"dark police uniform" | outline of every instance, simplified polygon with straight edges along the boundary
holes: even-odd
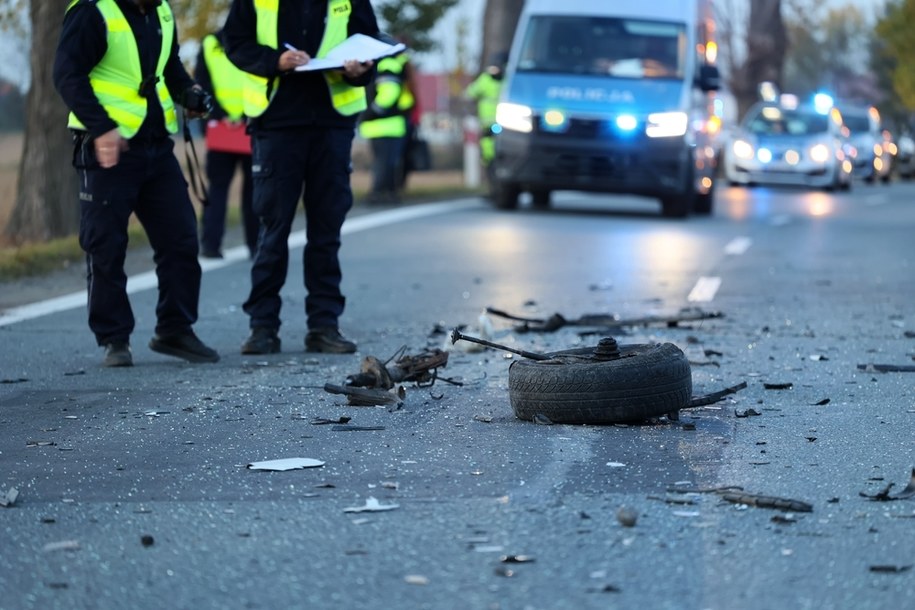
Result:
[[[279,352],[280,291],[286,279],[289,255],[287,241],[301,196],[305,206],[307,243],[304,250],[305,309],[309,331],[305,347],[318,351],[355,351],[353,343],[334,339],[345,302],[340,287],[342,275],[338,257],[341,227],[353,201],[350,183],[352,142],[357,115],[366,107],[363,85],[370,83],[373,73],[367,73],[357,82],[348,82],[339,71],[278,73],[278,62],[287,44],[316,57],[354,33],[377,36],[379,27],[369,0],[280,0],[272,10],[253,0],[233,0],[224,28],[228,57],[252,78],[245,95],[253,148],[254,210],[261,218],[261,231],[252,270],[252,288],[244,307],[250,318],[252,336],[242,347],[243,353]],[[331,342],[324,349],[320,342],[310,343],[309,337],[325,331]],[[257,342],[258,332],[265,342]]]
[[[187,184],[173,151],[172,135],[178,128],[173,96],[183,94],[195,84],[180,62],[173,15],[168,5],[147,5],[145,13],[132,0],[79,0],[68,7],[56,55],[53,74],[55,86],[72,113],[69,124],[75,134],[74,164],[79,172],[81,217],[79,240],[87,255],[89,324],[100,346],[126,346],[136,323],[127,294],[124,264],[128,242],[128,221],[133,212],[146,231],[154,252],[159,288],[154,339],[149,346],[156,351],[194,361],[216,361],[219,355],[199,342],[190,327],[197,321],[201,271],[197,258],[196,217],[187,192]],[[117,164],[107,169],[100,167],[92,141],[116,128],[128,146],[120,152]],[[114,366],[131,365],[128,348],[127,361],[105,362]],[[169,46],[162,54],[163,40]]]

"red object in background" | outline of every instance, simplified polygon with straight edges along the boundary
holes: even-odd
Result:
[[[231,122],[224,120],[208,120],[206,134],[206,145],[209,150],[251,155],[251,144],[250,137],[246,132],[246,127],[244,123]]]

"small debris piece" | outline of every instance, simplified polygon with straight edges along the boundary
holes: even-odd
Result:
[[[515,332],[553,332],[565,326],[588,326],[592,327],[617,328],[661,324],[669,328],[677,327],[682,322],[690,322],[723,317],[724,313],[716,312],[706,312],[697,308],[683,308],[678,315],[670,316],[651,316],[629,319],[621,319],[617,314],[587,314],[575,319],[567,319],[563,315],[556,313],[546,319],[519,317],[491,307],[486,307],[486,313],[523,323],[514,327]]]
[[[621,525],[625,527],[633,527],[637,524],[638,514],[634,509],[627,507],[621,507],[616,514],[616,518]]]
[[[317,425],[340,424],[346,424],[352,419],[349,417],[343,416],[336,419],[317,418],[313,418],[310,422],[311,425]]]
[[[776,515],[771,518],[771,522],[779,524],[793,524],[797,523],[797,519],[788,513],[787,515]]]
[[[832,399],[828,398],[825,398],[818,401],[816,403],[812,403],[812,406],[824,406],[830,403]]]
[[[784,383],[763,383],[764,389],[769,390],[787,390],[793,388],[793,382],[786,382]]]
[[[524,563],[531,563],[535,561],[535,559],[533,556],[525,555],[504,555],[500,557],[500,562],[503,563],[519,564]]]
[[[10,507],[14,505],[18,497],[19,493],[15,487],[11,487],[8,491],[3,494],[0,494],[0,507]]]
[[[894,485],[893,483],[888,484],[884,489],[876,494],[871,495],[863,492],[859,492],[859,496],[867,498],[873,501],[881,501],[883,502],[907,499],[915,497],[915,468],[913,468],[910,480],[905,489],[895,495],[890,495],[890,491]]]
[[[403,401],[406,396],[406,392],[403,386],[398,386],[390,391],[381,389],[340,386],[328,383],[324,385],[324,390],[329,393],[347,395],[348,404],[355,406],[379,406],[395,404]]]
[[[553,422],[546,416],[542,414],[536,414],[532,419],[533,423],[541,425],[553,425]]]
[[[739,411],[735,409],[734,413],[736,418],[747,418],[753,416],[761,416],[761,413],[756,411],[752,408],[749,408],[743,411]]]
[[[46,543],[43,547],[43,552],[70,551],[78,550],[81,548],[79,542],[75,540],[64,540],[62,541]]]
[[[372,431],[385,430],[385,426],[364,426],[344,424],[338,425],[333,425],[331,429],[333,431]]]
[[[474,415],[473,420],[484,423],[491,423],[493,419],[491,416],[479,415]]]
[[[694,408],[714,404],[729,395],[737,392],[748,387],[746,382],[742,382],[738,384],[722,390],[701,396],[693,397],[690,401],[684,408]]]
[[[429,584],[429,579],[422,575],[411,574],[405,576],[404,579],[407,584],[423,586]]]
[[[858,364],[857,368],[866,372],[884,372],[882,373],[891,372],[915,372],[915,365],[905,365],[883,364]]]
[[[379,512],[390,511],[399,508],[399,504],[392,504],[382,505],[376,498],[369,496],[366,500],[365,505],[356,507],[348,507],[343,509],[343,513]]]
[[[778,509],[790,512],[812,512],[813,508],[811,504],[805,502],[784,498],[739,492],[728,491],[726,492],[718,492],[722,499],[728,502],[763,508],[769,508]]]
[[[308,458],[285,458],[280,459],[256,462],[249,463],[246,468],[253,470],[276,471],[285,471],[299,469],[319,467],[325,465],[325,462],[319,460]]]
[[[873,565],[869,567],[870,572],[881,573],[902,573],[907,571],[911,569],[913,565]]]
[[[0,384],[11,384],[24,383],[30,380],[27,378],[17,378],[13,379],[9,378],[4,379],[0,380]]]
[[[496,575],[501,577],[510,578],[515,575],[515,571],[508,568],[504,566],[497,566],[494,571]]]
[[[143,547],[148,547],[153,546],[155,541],[153,535],[146,534],[141,536],[141,543]]]

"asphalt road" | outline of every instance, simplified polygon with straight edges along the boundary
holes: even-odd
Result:
[[[206,261],[198,334],[223,354],[218,365],[191,365],[153,353],[145,347],[153,329],[154,277],[148,272],[130,280],[137,320],[133,369],[105,369],[85,321],[83,294],[7,309],[0,318],[0,496],[16,487],[17,501],[0,511],[0,608],[289,608],[580,609],[584,608],[759,609],[890,609],[915,607],[915,499],[891,499],[906,488],[915,465],[915,374],[861,369],[859,365],[915,365],[915,184],[895,182],[835,195],[794,190],[721,188],[714,216],[678,221],[658,217],[656,205],[638,199],[561,194],[551,211],[497,212],[476,198],[360,214],[347,222],[342,253],[347,310],[340,326],[361,348],[355,356],[305,354],[300,235],[284,292],[283,353],[262,358],[239,355],[248,322],[240,307],[249,287],[244,251],[235,248],[223,262]],[[624,319],[679,313],[684,308],[724,314],[697,322],[626,327],[614,335],[623,343],[673,342],[688,354],[696,396],[746,382],[747,387],[714,404],[682,411],[679,419],[624,426],[538,425],[515,418],[509,404],[507,351],[472,351],[466,341],[451,347],[443,330],[466,324],[464,332],[535,352],[594,345],[602,334],[569,325],[553,333],[518,333],[508,320],[480,314],[487,305],[525,316],[615,314]],[[322,389],[359,371],[361,359],[448,346],[454,351],[433,387],[411,387],[400,405],[362,408]],[[320,459],[322,467],[282,472],[251,471],[251,462],[292,457]],[[768,508],[774,499],[809,503],[813,512]],[[347,418],[356,431],[312,423]],[[370,504],[373,497],[390,511],[346,512]],[[743,502],[728,501],[722,487],[741,488]]]

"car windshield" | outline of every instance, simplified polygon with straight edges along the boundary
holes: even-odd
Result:
[[[870,126],[868,117],[865,115],[855,115],[843,114],[844,123],[852,133],[864,133],[870,131]]]
[[[671,78],[682,79],[687,48],[685,26],[680,23],[582,16],[539,16],[531,19],[524,39],[517,70],[523,72],[569,73],[596,75],[607,75],[623,78]]]
[[[758,135],[784,135],[799,136],[824,133],[828,131],[828,117],[813,111],[795,110],[787,110],[772,106],[762,108],[758,113],[749,118],[746,124],[746,129],[751,133]]]

